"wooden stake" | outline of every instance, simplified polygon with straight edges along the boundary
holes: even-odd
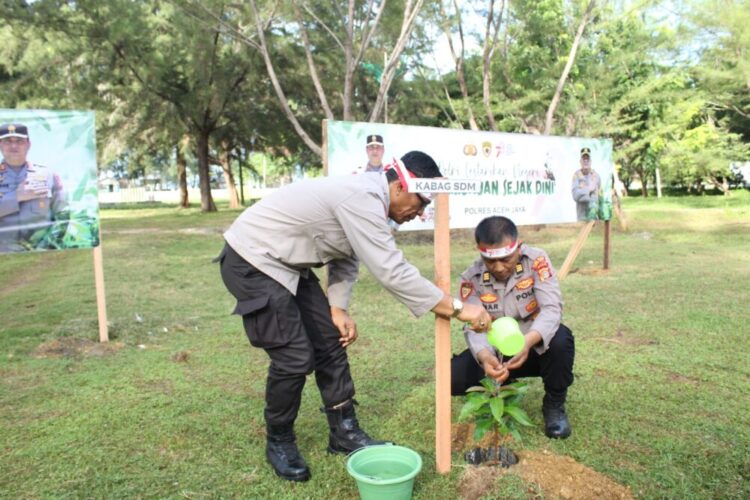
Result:
[[[104,285],[102,244],[100,239],[99,245],[93,248],[95,282],[98,314],[99,332],[100,342],[109,342],[106,308],[106,301]]]
[[[583,245],[588,237],[596,221],[593,220],[586,223],[583,227],[577,239],[568,254],[562,266],[558,272],[558,280],[561,280],[565,278],[569,272],[571,267],[581,250]]]
[[[436,466],[438,473],[444,474],[451,471],[451,366],[450,359],[451,355],[450,320],[436,315],[435,324],[435,363],[436,397]],[[435,280],[438,287],[446,293],[450,293],[450,246],[449,205],[448,194],[437,194],[435,201],[436,208],[434,226],[435,266]]]
[[[604,223],[604,250],[603,269],[607,270],[610,266],[610,251],[611,229],[611,221],[607,219]]]

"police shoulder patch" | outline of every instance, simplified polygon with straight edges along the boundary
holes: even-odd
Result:
[[[534,298],[532,301],[527,304],[525,308],[527,312],[531,312],[533,311],[537,308],[538,304],[536,300]]]
[[[529,277],[520,281],[516,284],[516,288],[519,290],[524,290],[530,288],[534,283],[534,279],[533,277]]]
[[[550,265],[545,256],[538,256],[534,261],[532,268],[536,271],[539,278],[542,282],[548,279],[552,276]]]
[[[466,300],[473,291],[474,289],[473,284],[469,281],[463,281],[460,286],[460,296],[462,300]]]

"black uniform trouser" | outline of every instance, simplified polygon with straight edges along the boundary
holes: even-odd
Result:
[[[551,401],[558,402],[564,402],[567,389],[574,381],[573,368],[575,353],[574,337],[570,329],[561,324],[551,341],[548,349],[545,353],[540,355],[532,348],[525,363],[520,368],[510,371],[509,380],[520,378],[541,376],[545,390],[545,397]],[[468,349],[452,357],[451,368],[452,395],[464,395],[467,389],[480,384],[480,380],[485,377],[484,369],[476,361]]]
[[[354,396],[354,386],[345,349],[339,344],[340,332],[332,322],[329,303],[314,273],[310,271],[307,277],[300,279],[296,295],[246,261],[227,244],[221,255],[221,276],[227,288],[238,301],[235,313],[241,315],[246,333],[252,345],[264,349],[271,360],[266,385],[266,406],[264,412],[266,422],[273,425],[291,424],[296,419],[307,374],[314,373],[325,407],[331,407]]]

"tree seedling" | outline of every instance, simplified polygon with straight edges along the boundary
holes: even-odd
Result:
[[[486,377],[480,381],[481,385],[472,387],[467,390],[466,402],[459,413],[459,422],[471,420],[475,423],[474,440],[479,441],[488,432],[494,433],[494,440],[496,453],[486,451],[481,459],[467,459],[472,463],[477,463],[495,458],[501,461],[501,448],[500,443],[511,436],[520,442],[522,440],[519,432],[520,426],[532,426],[533,424],[527,414],[518,404],[529,388],[525,382],[516,382],[506,385],[502,385]]]

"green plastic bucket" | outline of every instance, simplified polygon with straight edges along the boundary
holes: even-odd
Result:
[[[347,472],[354,477],[362,500],[409,500],[412,494],[414,479],[421,469],[422,465],[422,458],[417,452],[405,447],[393,445],[379,445],[362,448],[350,455],[347,461]]]

